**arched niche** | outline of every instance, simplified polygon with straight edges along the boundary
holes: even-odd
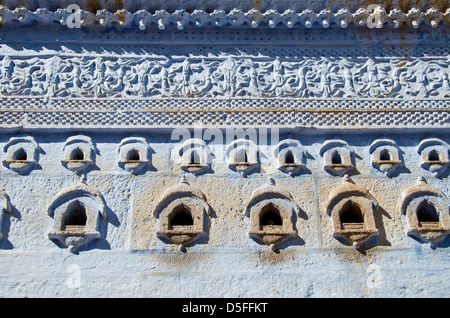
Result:
[[[95,158],[96,148],[90,137],[82,135],[78,135],[76,136],[72,136],[67,139],[65,144],[63,148],[63,158],[61,161],[62,165],[68,169],[78,174],[85,173],[90,167],[94,166],[95,162]]]
[[[268,245],[272,250],[276,251],[279,245],[290,238],[297,237],[297,232],[295,226],[296,217],[300,209],[289,193],[280,187],[276,186],[273,179],[269,178],[266,184],[254,190],[245,208],[245,215],[250,218],[250,223],[249,236],[256,241],[262,244]]]
[[[274,151],[274,155],[277,159],[277,166],[279,170],[284,172],[292,176],[306,168],[306,151],[303,147],[298,140],[291,139],[287,139],[282,141],[275,147]]]
[[[344,176],[344,180],[343,184],[332,190],[329,195],[326,211],[331,218],[333,230],[333,236],[338,240],[344,244],[348,244],[352,245],[356,248],[360,247],[370,239],[378,237],[379,231],[376,226],[375,217],[378,206],[377,202],[371,194],[361,185],[357,185],[348,176]]]
[[[332,175],[339,176],[344,176],[345,174],[349,174],[353,172],[355,168],[354,159],[354,152],[348,145],[345,141],[341,140],[327,140],[322,146],[319,152],[323,159],[323,167],[325,171]]]
[[[23,137],[12,137],[9,141],[4,147],[4,151],[6,154],[5,159],[3,162],[4,166],[5,166],[11,170],[21,174],[29,172],[34,167],[38,165],[38,159],[40,147],[34,139],[33,137],[29,136]]]
[[[378,170],[384,173],[386,176],[390,177],[394,175],[398,168],[402,165],[402,161],[399,149],[395,141],[388,139],[377,139],[370,145],[369,150],[371,157],[371,162],[373,167]]]
[[[439,189],[433,186],[429,185],[423,177],[419,177],[416,184],[404,190],[403,193],[400,208],[402,214],[406,216],[408,226],[407,231],[407,235],[423,243],[428,243],[433,247],[437,246],[448,236],[450,229],[450,214],[449,216],[450,201],[446,195]]]
[[[244,139],[239,139],[232,142],[228,145],[226,149],[226,153],[228,160],[229,167],[233,170],[240,172],[242,176],[246,177],[249,174],[258,168],[259,164],[258,153],[258,148],[254,142],[250,140]]]
[[[434,173],[436,177],[440,177],[444,175],[450,165],[449,154],[450,147],[447,143],[440,139],[436,138],[430,138],[421,141],[418,147],[417,151],[421,156],[422,161],[420,166],[424,169]]]
[[[139,137],[127,137],[122,140],[118,147],[119,157],[118,164],[121,168],[134,174],[141,172],[150,165],[150,148],[145,138]]]
[[[59,193],[53,200],[48,209],[48,215],[53,218],[52,226],[48,236],[51,240],[55,240],[74,253],[86,246],[92,241],[102,237],[100,222],[106,219],[106,207],[103,197],[100,192],[82,183],[64,190]]]
[[[213,155],[210,149],[204,140],[197,138],[190,138],[192,139],[185,140],[179,148],[177,152],[178,158],[176,158],[177,162],[179,163],[182,170],[195,174],[198,174],[209,171],[211,167]]]
[[[157,236],[165,242],[178,245],[181,251],[185,251],[187,246],[191,246],[202,239],[206,239],[209,225],[210,208],[203,193],[198,189],[190,186],[185,177],[182,177],[177,185],[166,190],[157,205],[154,211],[154,216],[159,220]]]

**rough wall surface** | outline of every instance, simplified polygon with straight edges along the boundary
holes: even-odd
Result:
[[[118,8],[116,2],[80,3],[84,23],[78,28],[60,24],[67,3],[48,2],[40,11],[31,0],[23,7],[4,1],[1,13],[4,24],[0,33],[0,110],[1,188],[0,297],[450,297],[449,239],[449,100],[448,3],[401,3],[402,21],[395,20],[395,6],[381,1],[383,28],[367,27],[362,3],[339,4],[310,4],[311,12],[294,1],[258,4],[208,1],[219,12],[192,1],[200,11],[182,8],[177,1],[160,3],[160,12],[144,2],[130,1]],[[362,221],[345,221],[343,216],[349,203],[361,210]],[[175,224],[176,214],[187,209],[191,214],[193,223]],[[264,224],[266,210],[275,211],[283,224]],[[84,212],[84,221],[67,216]],[[175,8],[184,9],[184,21]],[[239,149],[247,152],[240,158]]]

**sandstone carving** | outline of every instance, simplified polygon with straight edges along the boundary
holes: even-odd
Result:
[[[368,241],[377,237],[379,232],[376,226],[375,217],[378,208],[378,204],[374,197],[361,185],[355,184],[351,178],[346,175],[343,179],[343,184],[330,192],[326,210],[328,215],[331,216],[331,220],[333,228],[333,237],[346,244],[351,244],[357,249],[361,247]]]
[[[189,185],[184,175],[180,180],[179,184],[166,190],[156,207],[154,211],[154,215],[159,221],[157,236],[164,241],[169,243],[178,245],[181,251],[186,251],[186,247],[192,245],[201,240],[207,238],[208,228],[209,224],[210,208],[203,193],[199,190]]]

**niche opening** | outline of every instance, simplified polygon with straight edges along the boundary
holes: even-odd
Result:
[[[132,149],[127,153],[126,158],[127,161],[140,161],[140,156],[139,152],[135,149]]]
[[[273,229],[277,227],[281,227],[283,223],[280,214],[279,210],[276,208],[271,204],[270,204],[266,206],[261,210],[260,225],[260,229],[263,230]]]
[[[294,156],[293,155],[291,151],[287,151],[285,155],[285,164],[294,164],[295,162]]]
[[[433,150],[429,152],[428,156],[428,160],[431,161],[439,161],[440,159],[439,155],[437,151],[433,149]]]
[[[76,148],[71,152],[70,159],[70,160],[79,161],[81,161],[85,159],[85,157],[83,152],[80,148]]]
[[[200,163],[200,157],[198,153],[196,152],[198,151],[192,150],[191,154],[190,155],[190,164],[195,165],[201,164]]]
[[[340,154],[336,151],[335,150],[332,154],[331,159],[331,163],[334,164],[342,164],[342,159]]]
[[[73,230],[83,228],[86,224],[87,218],[86,214],[86,210],[83,204],[78,201],[73,201],[75,202],[70,203],[65,212],[62,219],[61,230],[68,230],[72,229]]]
[[[19,148],[17,151],[15,151],[12,158],[14,159],[12,160],[22,161],[26,161],[27,159],[27,154],[24,150],[23,148]]]
[[[191,212],[184,206],[180,206],[177,208],[173,210],[172,216],[169,222],[169,229],[175,229],[179,228],[180,229],[191,226],[195,223],[194,222]]]
[[[419,226],[427,226],[438,227],[439,225],[439,217],[438,213],[433,205],[426,200],[423,200],[418,206],[416,211],[417,217],[419,224]]]
[[[239,163],[245,163],[245,164],[249,162],[248,157],[247,151],[245,149],[241,149],[237,151],[236,156],[236,162]]]
[[[344,204],[340,213],[340,221],[343,229],[362,229],[364,226],[364,220],[360,207],[351,201],[348,201],[348,202]]]
[[[383,149],[380,153],[380,160],[383,161],[390,161],[391,159],[391,157],[389,151],[385,149]]]

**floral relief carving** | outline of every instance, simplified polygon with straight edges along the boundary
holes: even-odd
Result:
[[[163,97],[286,97],[355,98],[359,97],[398,98],[449,98],[449,58],[440,58],[433,61],[421,58],[411,58],[406,62],[400,58],[394,58],[390,60],[367,58],[356,61],[350,57],[329,58],[312,56],[301,60],[284,60],[278,57],[268,61],[255,58],[240,59],[236,58],[165,58],[161,56],[154,56],[150,58],[70,57],[33,58],[27,59],[4,56],[0,63],[0,92],[4,95],[21,95],[57,97],[124,97],[131,96],[155,98]]]

